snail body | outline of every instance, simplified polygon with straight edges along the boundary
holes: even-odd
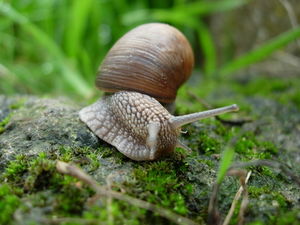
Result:
[[[171,103],[175,100],[177,90],[190,75],[194,62],[193,53],[187,39],[176,29],[166,24],[152,23],[139,26],[123,36],[112,48],[108,53],[100,67],[96,82],[97,87],[110,93],[95,103],[82,109],[79,113],[80,119],[100,138],[114,146],[122,153],[131,159],[139,161],[146,160],[153,160],[171,154],[177,146],[188,149],[179,139],[181,126],[205,118],[214,116],[222,113],[239,110],[237,106],[233,105],[216,109],[176,117],[170,114],[161,104]]]
[[[172,129],[168,124],[162,125],[172,117],[167,110],[155,99],[147,95],[135,92],[122,91],[116,93],[113,95],[104,97],[94,104],[81,110],[81,118],[90,128],[95,134],[105,141],[113,145],[122,153],[128,157],[135,160],[148,160],[154,159],[172,152],[176,144],[178,134],[178,130]]]

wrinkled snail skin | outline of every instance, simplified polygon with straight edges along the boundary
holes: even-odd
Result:
[[[104,97],[92,105],[82,109],[79,113],[80,119],[100,138],[116,147],[122,153],[128,157],[136,161],[149,160],[153,160],[169,154],[173,152],[176,146],[184,148],[188,150],[186,146],[179,141],[178,137],[180,133],[180,127],[186,124],[196,121],[200,119],[207,118],[227,112],[237,111],[238,107],[234,105],[192,114],[176,117],[171,115],[158,101],[151,97],[140,93],[135,92],[121,91],[109,96]]]
[[[169,107],[173,105],[178,88],[187,80],[191,73],[194,62],[194,56],[190,44],[181,32],[169,25],[158,23],[151,23],[136,27],[120,38],[108,53],[100,66],[96,80],[96,86],[107,93],[102,98],[93,104],[82,109],[79,113],[80,119],[100,138],[114,146],[122,153],[131,159],[138,161],[149,160],[154,160],[172,153],[177,146],[188,150],[190,149],[178,140],[181,126],[195,121],[224,113],[238,110],[237,106],[233,105],[216,109],[176,117],[170,114],[164,106]]]
[[[135,92],[128,92],[122,91],[101,99],[92,105],[85,108],[80,111],[80,119],[87,124],[90,129],[100,138],[116,147],[119,151],[131,159],[139,161],[144,160],[152,160],[171,153],[175,147],[177,142],[177,137],[179,133],[179,129],[172,129],[168,123],[168,120],[172,117],[166,109],[155,99],[146,95]]]

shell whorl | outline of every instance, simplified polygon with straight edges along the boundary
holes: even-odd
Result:
[[[152,160],[171,153],[175,148],[177,141],[178,132],[169,126],[168,121],[172,116],[158,101],[153,98],[146,95],[135,92],[128,92],[122,91],[109,96],[104,97],[97,102],[81,110],[79,114],[82,121],[86,123],[91,130],[100,138],[116,147],[119,151],[131,159],[139,161],[144,160]],[[149,135],[149,124],[159,124],[158,137],[154,155],[151,155],[151,148],[147,142]]]
[[[194,57],[192,49],[189,43],[182,33],[175,28],[169,25],[160,23],[150,23],[139,26],[125,34],[122,38],[118,40],[108,53],[99,68],[96,83],[97,87],[109,92],[126,91],[134,91],[149,95],[164,103],[169,103],[174,101],[176,97],[177,89],[187,80],[191,73],[194,63]]]

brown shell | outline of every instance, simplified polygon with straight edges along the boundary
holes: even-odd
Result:
[[[149,23],[137,27],[127,33],[116,42],[106,56],[99,69],[96,84],[98,88],[110,92],[114,92],[122,90],[135,91],[149,95],[164,103],[169,103],[175,100],[177,90],[183,82],[187,80],[191,73],[194,63],[194,57],[192,49],[189,43],[183,34],[175,28],[167,24],[155,23]]]

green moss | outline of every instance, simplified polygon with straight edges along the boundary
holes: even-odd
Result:
[[[221,143],[216,139],[211,137],[206,134],[201,134],[200,133],[199,138],[201,141],[201,142],[199,146],[200,151],[204,152],[206,155],[217,154],[215,153],[220,153],[220,149]]]
[[[18,207],[19,207],[20,201],[19,197],[14,194],[11,188],[8,184],[3,184],[1,185],[0,186],[0,224],[8,224],[13,218],[13,214]]]
[[[262,221],[256,221],[249,223],[249,225],[264,225],[266,224]]]
[[[55,154],[57,154],[53,157],[57,157],[60,160],[68,162],[74,162],[83,166],[84,166],[84,168],[90,172],[97,169],[100,165],[99,158],[105,158],[113,156],[113,157],[116,162],[121,164],[123,161],[127,161],[128,159],[127,157],[122,154],[117,150],[116,149],[111,147],[102,146],[96,149],[88,148],[90,147],[77,148],[73,148],[69,147],[61,146]]]
[[[217,137],[212,136],[214,131],[215,131],[216,127],[211,127],[213,126],[208,125],[209,130],[208,131],[205,127],[207,125],[202,125],[204,126],[202,127],[206,129],[201,129],[192,124],[184,128],[187,132],[187,133],[182,135],[182,139],[183,138],[188,140],[188,146],[195,151],[197,151],[203,154],[209,155],[218,153],[220,152],[221,144],[221,139],[215,138]]]
[[[212,160],[202,159],[201,159],[196,160],[200,163],[208,165],[211,169],[212,168],[214,167],[214,164]]]
[[[258,186],[248,186],[249,196],[250,202],[248,212],[251,216],[251,214],[257,215],[255,219],[251,224],[258,224],[271,225],[278,224],[276,225],[287,224],[299,224],[294,222],[298,220],[297,217],[297,213],[291,213],[289,212],[297,211],[297,207],[293,207],[288,199],[279,191],[273,186],[275,185],[270,185],[266,184],[266,185],[258,187]],[[299,217],[299,210],[298,215]]]
[[[107,222],[107,224],[140,224],[146,220],[145,224],[164,224],[164,219],[158,217],[147,211],[117,200],[111,200],[102,196],[90,207],[87,200],[95,194],[77,179],[57,173],[55,169],[55,160],[61,160],[75,163],[83,167],[86,171],[90,172],[99,168],[99,158],[106,157],[112,157],[118,164],[127,163],[129,160],[112,147],[102,147],[98,149],[62,147],[50,153],[42,153],[36,158],[19,156],[9,164],[4,173],[2,180],[12,185],[16,184],[25,190],[20,196],[30,200],[34,207],[53,207],[50,217],[79,217],[87,219],[94,219]],[[200,200],[193,196],[194,186],[188,182],[189,173],[193,173],[185,163],[184,157],[194,157],[205,154],[204,158],[197,157],[196,162],[205,164],[212,168],[217,166],[218,160],[211,155],[219,154],[230,139],[240,132],[239,128],[227,126],[214,119],[209,119],[184,127],[189,133],[181,135],[187,142],[188,146],[194,150],[192,154],[187,156],[186,152],[178,150],[174,157],[154,162],[141,162],[133,164],[135,168],[131,180],[119,187],[113,187],[116,189],[120,188],[128,194],[167,208],[182,215],[194,217],[187,198],[193,198],[193,201],[204,200],[205,203],[196,203],[192,206],[203,207],[199,210],[207,212],[206,204],[210,194],[205,184],[195,184],[205,188],[198,196]],[[272,143],[260,140],[254,132],[248,132],[238,139],[235,148],[239,159],[244,161],[254,159],[270,159],[276,156],[278,149]],[[249,186],[250,199],[258,199],[261,195],[266,194],[286,210],[288,203],[284,196],[268,187],[258,188]],[[253,171],[268,176],[275,176],[269,168],[262,167]],[[178,110],[180,114],[193,111],[191,108],[184,106]],[[212,169],[212,176],[216,175]],[[278,87],[278,91],[284,90]],[[198,176],[204,176],[201,172]]]
[[[179,179],[180,175],[176,174],[176,171],[180,171],[182,172],[186,169],[184,165],[176,166],[169,161],[158,161],[160,162],[147,163],[137,166],[133,173],[136,181],[134,185],[129,187],[134,190],[132,194],[139,196],[141,198],[158,205],[171,209],[175,212],[183,215],[187,214],[188,210],[185,201],[184,193],[191,193],[192,189],[191,185],[185,183]]]
[[[63,177],[56,177],[56,179],[51,179],[52,183],[57,186],[57,191],[55,191],[55,195],[56,203],[55,209],[57,214],[65,216],[78,215],[78,216],[82,214],[85,204],[87,200],[93,193],[91,190],[85,187],[81,187],[81,185],[77,180],[72,177],[65,176]]]
[[[73,158],[74,151],[73,149],[69,147],[61,146],[58,150],[58,151],[54,157],[56,157],[63,161],[68,162],[72,160]]]
[[[261,195],[268,195],[270,196],[270,200],[274,201],[278,201],[277,202],[280,208],[284,208],[283,209],[287,207],[288,203],[287,199],[280,193],[279,192],[274,190],[268,186],[258,187],[253,186],[249,186],[248,189],[249,193],[249,197],[258,199]]]
[[[0,120],[0,134],[4,132],[5,130],[6,125],[8,124],[11,118],[12,114],[11,113],[5,117],[1,122]]]
[[[58,159],[66,162],[70,162],[70,161],[74,162],[83,166],[90,171],[96,170],[100,165],[100,164],[98,159],[100,151],[102,154],[102,149],[92,149],[87,147],[79,148],[73,148],[61,146],[56,156]]]
[[[26,100],[25,98],[21,98],[19,99],[13,103],[8,107],[12,110],[14,110],[19,109],[23,107]]]
[[[274,218],[274,220],[275,220],[273,224],[278,225],[299,225],[300,215],[300,209],[297,209],[283,213],[281,213],[281,215]]]
[[[38,157],[34,158],[27,156],[19,156],[7,166],[5,173],[5,178],[1,177],[6,183],[14,185],[16,184],[24,190],[24,193],[21,193],[21,197],[25,197],[30,202],[31,206],[26,208],[24,213],[28,213],[32,208],[39,207],[39,208],[48,207],[52,208],[51,216],[58,217],[79,217],[89,219],[96,219],[102,221],[108,221],[108,224],[140,224],[140,221],[146,221],[146,211],[130,205],[121,201],[114,200],[110,201],[106,198],[102,197],[98,200],[100,204],[96,204],[91,207],[87,205],[88,199],[94,195],[95,193],[75,178],[57,173],[55,166],[56,159],[62,159],[75,161],[76,158],[78,165],[86,167],[89,171],[98,168],[99,163],[96,164],[97,158],[96,151],[84,148],[70,150],[72,149],[62,147],[55,154],[41,153]],[[167,189],[161,194],[165,194],[164,201],[160,204],[167,205],[171,205],[176,212],[186,213],[186,209],[183,196],[175,192],[180,188],[177,186],[177,179],[175,174],[168,175],[166,170],[160,178],[162,179],[166,178],[168,184]],[[165,163],[161,165],[153,165],[152,169],[147,170],[152,177],[155,170],[161,169],[168,164]],[[168,200],[166,191],[174,188],[175,185],[175,189]],[[13,203],[8,202],[9,207],[14,207]],[[191,188],[186,187],[186,191],[191,191]],[[154,194],[148,197],[155,199]],[[164,189],[163,184],[160,184],[160,188]],[[153,217],[152,220],[156,220],[157,217]],[[69,224],[75,224],[72,220]],[[160,202],[160,199],[155,200]]]
[[[237,157],[236,158],[241,161],[249,161],[257,159],[273,159],[277,157],[278,152],[278,148],[272,143],[271,142],[258,140],[257,136],[253,133],[252,132],[248,132],[244,134],[237,140],[237,141],[235,145],[235,152],[239,154],[235,156]],[[267,167],[252,167],[251,170],[257,172],[262,175],[274,178],[278,175],[271,169]]]
[[[289,79],[275,78],[275,77],[271,79],[269,77],[259,76],[261,77],[256,77],[247,81],[246,83],[242,85],[238,85],[234,86],[239,93],[244,93],[242,94],[250,96],[249,95],[253,96],[258,95],[269,96],[270,94],[275,95],[278,93],[281,93],[289,89],[291,85],[291,80]]]
[[[282,96],[281,101],[285,103],[289,103],[291,102],[295,104],[298,108],[299,110],[300,108],[300,90],[298,89],[293,91],[288,95],[284,96]]]
[[[27,195],[32,200],[33,208],[35,204],[39,206],[42,204],[41,197],[44,190],[51,190],[51,194],[45,197],[54,198],[53,205],[55,212],[54,214],[68,216],[74,215],[82,212],[86,201],[93,193],[90,189],[82,186],[75,178],[62,175],[57,172],[55,167],[56,159],[72,159],[75,154],[82,154],[82,152],[87,152],[87,149],[78,149],[72,153],[68,149],[62,148],[64,153],[53,156],[45,153],[40,153],[38,157],[34,158],[27,156],[17,156],[15,160],[11,161],[1,176],[1,180],[9,184],[20,187],[25,191],[23,195]],[[90,151],[87,155],[87,159],[94,161],[96,161],[96,157]],[[89,168],[95,169],[98,164],[80,161],[84,164],[89,164]],[[37,198],[41,200],[33,200]]]
[[[259,77],[254,77],[248,80],[242,84],[236,82],[233,86],[234,90],[239,94],[246,96],[263,96],[277,101],[284,104],[289,104],[294,103],[300,110],[300,90],[299,92],[300,81],[298,78],[284,77],[272,77],[272,78],[265,76],[261,76]]]
[[[92,152],[87,155],[88,160],[90,163],[90,167],[89,171],[92,171],[97,169],[98,167],[99,169],[100,164],[98,159],[98,155],[96,153]]]
[[[268,210],[263,209],[265,216],[268,218],[264,218],[260,215],[263,219],[258,220],[249,224],[254,225],[254,224],[273,225],[294,225],[299,224],[300,212],[298,207],[290,209],[290,205],[288,200],[279,192],[268,186],[258,187],[250,186],[248,187],[249,195],[250,199],[258,199],[258,201],[265,201],[265,206],[260,207],[267,207]]]
[[[277,147],[272,143],[271,142],[263,141],[258,140],[256,135],[255,134],[251,132],[246,132],[248,133],[243,134],[237,141],[235,145],[235,151],[240,154],[241,154],[240,158],[244,160],[257,159],[270,159],[275,155],[277,155],[278,151]]]
[[[52,176],[55,171],[55,161],[54,161],[47,159],[47,155],[44,153],[40,153],[38,157],[36,159],[32,159],[29,164],[28,169],[28,175],[25,180],[24,186],[26,190],[31,190],[29,191],[38,190],[43,190],[48,187],[49,187],[49,183]]]
[[[14,112],[10,112],[5,118],[0,121],[0,134],[4,132],[6,128],[5,128],[6,126],[10,121],[12,117],[13,113]],[[22,100],[19,100],[9,106],[10,109],[12,110],[17,109],[23,106],[24,102],[24,99],[20,99]]]
[[[15,160],[11,161],[8,165],[4,172],[1,176],[1,180],[6,180],[16,185],[22,185],[23,177],[23,175],[27,172],[28,168],[28,163],[27,158],[23,155],[18,155]]]
[[[258,198],[260,195],[264,194],[268,194],[272,191],[268,188],[270,187],[264,186],[266,187],[260,187],[250,186],[249,185],[248,190],[250,197]]]
[[[102,203],[100,207],[100,205],[94,205],[84,212],[82,217],[86,219],[96,219],[99,221],[106,221],[105,224],[114,225],[122,225],[124,224],[137,225],[141,224],[141,221],[149,221],[144,224],[151,224],[150,219],[151,218],[145,218],[147,217],[146,210],[142,209],[132,206],[129,204],[121,201],[105,199]]]

